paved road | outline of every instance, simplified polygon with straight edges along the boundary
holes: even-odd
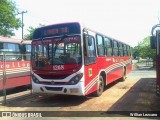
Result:
[[[146,66],[146,63],[137,63],[133,68],[132,72],[128,75],[128,77],[131,76],[143,78],[156,78],[156,73],[155,68],[152,67],[152,65],[148,66]],[[137,61],[133,62],[136,63],[136,62]]]

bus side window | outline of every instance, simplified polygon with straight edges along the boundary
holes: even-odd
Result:
[[[123,48],[124,57],[125,56],[127,56],[127,47],[124,43]]]
[[[92,41],[91,42],[90,46],[89,44],[88,47],[89,53],[89,57],[96,57],[95,46],[94,42],[95,43],[94,37],[91,36],[90,35],[88,40]]]
[[[97,44],[98,54],[100,56],[104,56],[105,54],[104,50],[104,46],[103,37],[100,35],[96,35]]]
[[[104,45],[106,48],[106,55],[108,56],[112,56],[112,40],[106,37],[104,39]]]
[[[94,37],[90,35],[86,35],[84,34],[85,37],[82,38],[84,38],[84,42],[85,46],[84,44],[84,50],[85,64],[87,65],[92,64],[96,62],[96,52],[95,45],[95,41]]]
[[[130,46],[127,45],[127,56],[131,56]]]
[[[118,42],[117,41],[113,41],[113,54],[114,56],[118,56],[119,55],[118,52]]]
[[[3,43],[0,42],[0,61],[3,61]]]
[[[4,51],[1,49],[5,49],[3,47],[3,43],[0,42],[0,51]]]
[[[30,60],[31,49],[31,45],[29,44],[24,44],[23,46],[23,50],[24,54],[23,52],[24,58],[24,60]]]
[[[123,56],[123,44],[119,42],[119,56]]]

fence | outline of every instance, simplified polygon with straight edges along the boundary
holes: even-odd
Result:
[[[146,62],[146,66],[153,66],[154,64],[153,65],[153,60],[149,59],[147,59]]]
[[[3,103],[7,103],[6,102],[7,93],[6,93],[8,89],[11,89],[16,87],[23,86],[31,84],[30,69],[30,54],[5,54],[4,51],[1,55],[0,53],[0,95],[2,94],[3,99]]]

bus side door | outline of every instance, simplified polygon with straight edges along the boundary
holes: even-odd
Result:
[[[87,94],[91,93],[97,89],[97,85],[96,85],[98,78],[97,63],[96,65],[97,60],[96,53],[95,40],[94,36],[92,36],[87,34],[85,35],[84,36],[84,55],[85,71],[85,94]]]

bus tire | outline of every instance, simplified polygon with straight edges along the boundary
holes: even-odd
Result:
[[[123,75],[120,79],[120,81],[125,81],[126,77],[126,68],[124,66],[123,71],[122,75],[123,73]]]
[[[95,92],[95,96],[97,97],[101,96],[104,90],[104,80],[102,76],[99,76],[99,78],[97,86],[97,90]]]

